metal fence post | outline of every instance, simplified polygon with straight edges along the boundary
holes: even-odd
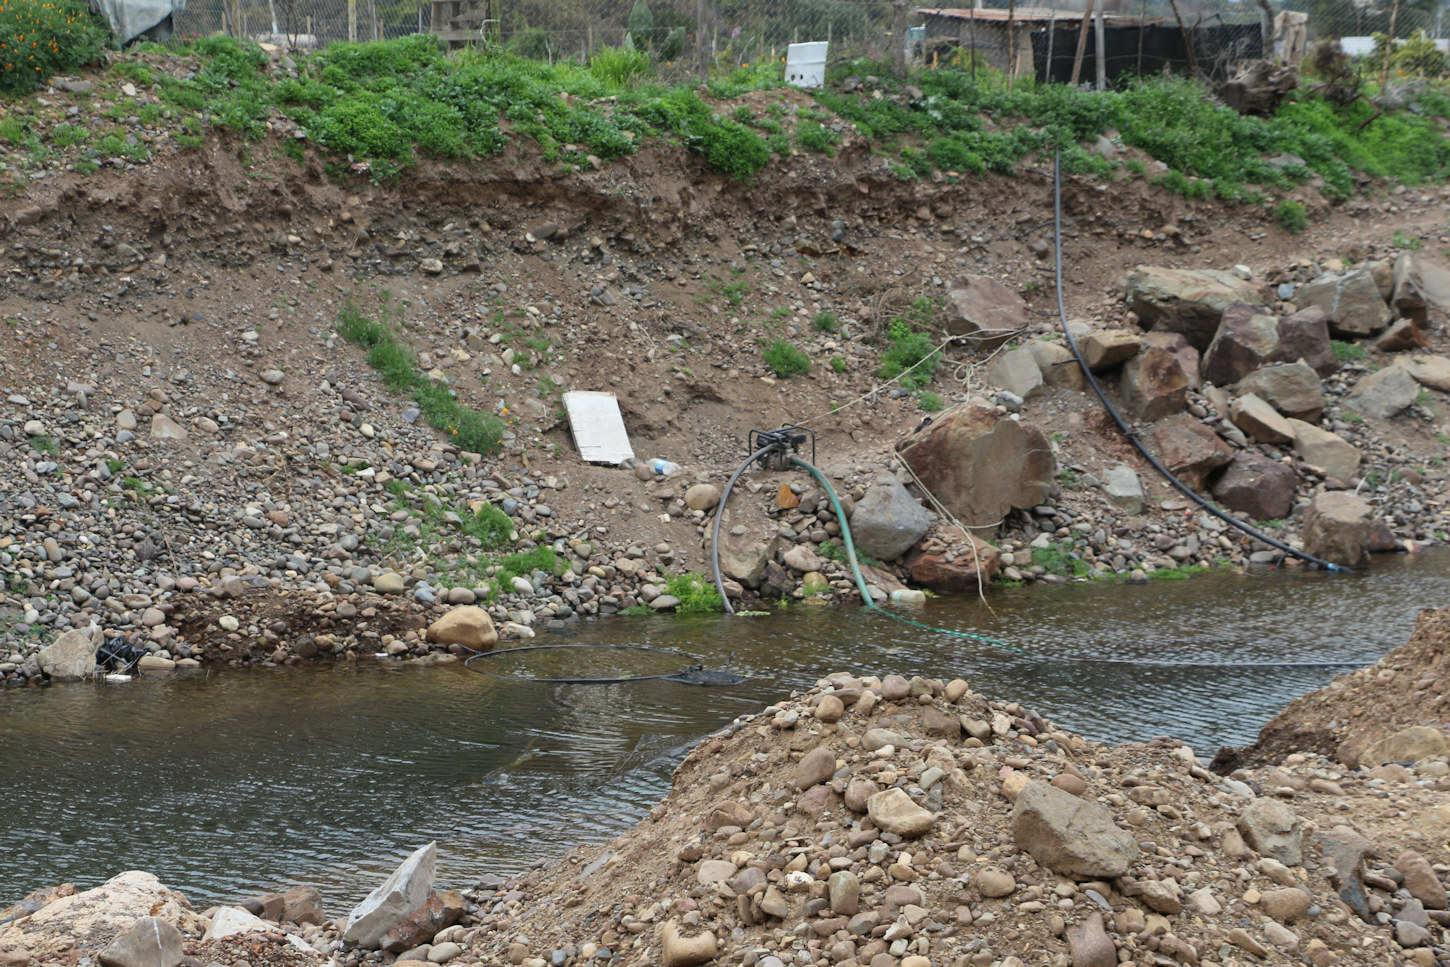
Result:
[[[351,43],[357,43],[357,15],[356,4],[357,0],[347,0],[347,27],[348,41]]]

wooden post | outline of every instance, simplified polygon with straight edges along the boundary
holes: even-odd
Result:
[[[1399,0],[1394,0],[1392,7],[1386,48],[1380,80],[1380,90],[1383,91],[1387,84],[1392,55],[1394,48],[1397,16],[1399,7]]]
[[[1142,0],[1140,11],[1140,20],[1138,41],[1136,71],[1137,76],[1141,77],[1143,73],[1142,65],[1146,17],[1146,4],[1147,0]]]
[[[706,32],[706,24],[707,0],[696,0],[696,19],[695,34],[697,69],[701,82],[708,82],[709,68],[709,59],[707,47],[705,42]]]
[[[1185,45],[1190,74],[1197,78],[1198,72],[1195,52],[1193,48],[1193,39],[1185,24],[1176,0],[1170,0],[1170,4],[1180,29]]]
[[[1015,41],[1015,0],[1009,0],[1007,26],[1008,55],[1007,60],[1007,92],[1012,93],[1017,65],[1017,51]]]
[[[356,6],[357,0],[347,0],[347,21],[348,41],[351,43],[357,43],[357,13]]]
[[[1054,50],[1054,40],[1055,32],[1056,12],[1055,7],[1049,20],[1044,76],[1044,81],[1050,83],[1052,80],[1052,65]]]
[[[1095,57],[1096,65],[1096,88],[1101,91],[1107,89],[1106,72],[1105,31],[1103,6],[1100,5],[1096,12]]]
[[[1094,0],[1087,0],[1083,18],[1081,22],[1079,35],[1072,69],[1070,77],[1070,85],[1076,87],[1079,82],[1082,63],[1085,54],[1088,32],[1094,7]]]
[[[970,51],[971,73],[972,80],[975,85],[977,78],[977,68],[978,48],[976,42],[975,26],[977,21],[976,16],[976,12],[980,7],[974,7],[971,12],[970,27]]]
[[[908,9],[906,0],[893,0],[893,18],[891,32],[891,41],[893,45],[892,58],[892,66],[893,76],[899,79],[905,78],[907,66],[905,41],[908,17]]]

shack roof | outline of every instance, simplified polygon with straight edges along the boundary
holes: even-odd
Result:
[[[916,13],[920,15],[983,22],[1006,23],[1010,18],[1016,22],[1081,21],[1083,15],[1082,11],[1061,10],[1039,7],[1018,7],[1014,11],[998,8],[917,8]],[[1105,12],[1105,19],[1118,21],[1129,20],[1136,22],[1140,19],[1136,16]]]

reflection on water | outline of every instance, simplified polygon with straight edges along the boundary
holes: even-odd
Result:
[[[1019,700],[1064,726],[1107,742],[1175,735],[1202,752],[1251,740],[1262,723],[1293,696],[1323,685],[1340,669],[1237,667],[1233,664],[1307,660],[1371,662],[1407,638],[1418,607],[1450,604],[1450,551],[1437,550],[1414,560],[1381,557],[1367,574],[1331,576],[1298,571],[1227,573],[1141,587],[1114,584],[997,592],[989,608],[973,598],[935,599],[913,616],[932,625],[976,631],[1011,643],[1019,652],[908,626],[875,614],[802,606],[762,618],[620,619],[586,625],[564,642],[646,646],[686,653],[692,660],[629,650],[542,650],[488,662],[498,673],[550,677],[656,674],[696,661],[753,676],[742,687],[705,689],[658,680],[605,686],[529,685],[473,673],[457,665],[423,669],[378,666],[245,670],[0,692],[0,764],[6,809],[0,819],[0,907],[38,886],[72,880],[84,889],[124,869],[149,869],[196,901],[231,898],[302,881],[322,887],[330,916],[343,914],[409,850],[430,839],[440,840],[440,878],[462,887],[483,872],[513,872],[580,842],[604,839],[633,824],[667,789],[669,771],[690,741],[834,670],[963,677],[985,695]]]

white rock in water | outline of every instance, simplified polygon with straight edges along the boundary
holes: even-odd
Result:
[[[423,904],[433,887],[436,859],[436,842],[431,842],[413,853],[377,888],[349,914],[343,940],[368,949],[378,949],[386,932]]]

